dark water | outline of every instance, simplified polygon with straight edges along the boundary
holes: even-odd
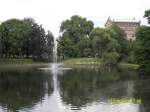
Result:
[[[150,112],[150,78],[143,78],[139,77],[135,71],[129,70],[113,69],[109,70],[97,68],[80,67],[78,68],[68,69],[56,71],[52,71],[48,69],[39,69],[39,67],[19,68],[16,67],[12,68],[6,68],[0,70],[0,112]]]

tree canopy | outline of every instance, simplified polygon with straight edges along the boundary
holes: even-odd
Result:
[[[130,41],[126,40],[126,36],[123,30],[117,26],[115,25],[110,26],[112,27],[106,28],[94,28],[93,23],[85,18],[76,15],[62,22],[60,28],[60,32],[61,34],[58,40],[58,50],[59,56],[63,57],[89,57],[110,58],[114,60],[115,59],[110,57],[111,54],[116,57],[116,61],[112,61],[116,63],[117,62],[128,56],[129,46],[129,42]]]
[[[11,19],[3,22],[0,26],[0,56],[3,58],[22,58],[26,57],[27,58],[31,57],[35,59],[36,58],[40,59],[44,56],[45,52],[47,54],[49,48],[50,52],[53,46],[49,43],[53,43],[53,39],[49,39],[49,37],[50,33],[46,34],[44,28],[40,25],[39,25],[31,18],[26,18],[22,20],[16,19]],[[51,34],[50,38],[53,38],[53,35]]]
[[[103,61],[102,62],[107,62],[107,64],[112,64],[112,62],[115,62],[116,63],[126,57],[128,53],[128,42],[125,38],[125,34],[124,31],[117,26],[115,25],[111,26],[113,27],[107,28],[97,28],[93,29],[90,35],[90,37],[92,44],[92,48],[96,56],[101,57]],[[115,59],[112,57],[117,57],[115,58],[116,60],[114,61],[108,61],[113,59]],[[103,60],[108,60],[106,61]],[[109,58],[111,59],[108,59]]]
[[[149,9],[145,11],[145,13],[144,17],[147,18],[148,22],[149,25],[150,23],[150,9]]]
[[[143,26],[139,27],[139,28],[136,33],[136,36],[137,38],[134,45],[134,55],[136,62],[140,65],[139,72],[140,70],[140,74],[145,74],[147,75],[148,74],[149,76],[150,72],[150,46],[149,48],[150,42],[150,27],[146,26]],[[150,21],[150,10],[146,10],[145,13],[144,18],[145,16],[148,20],[148,24]]]
[[[135,58],[137,62],[140,66],[140,71],[141,69],[142,74],[150,74],[150,46],[149,48],[150,42],[150,27],[145,26],[141,26],[138,30],[136,36],[137,38],[135,42],[134,49]]]
[[[66,20],[61,23],[60,29],[60,33],[62,34],[59,38],[58,50],[60,55],[68,57],[81,57],[85,55],[83,54],[87,54],[82,52],[85,52],[89,50],[89,46],[90,46],[88,41],[89,35],[93,28],[93,22],[79,16],[75,15],[70,18],[70,20]]]

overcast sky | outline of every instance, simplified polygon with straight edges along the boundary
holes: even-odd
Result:
[[[62,21],[69,18],[73,15],[79,15],[93,21],[96,28],[97,27],[103,27],[106,21],[109,16],[112,18],[117,19],[133,19],[134,17],[138,20],[141,20],[142,24],[146,24],[146,22],[143,18],[144,12],[145,10],[150,8],[150,0],[0,0],[0,21],[2,22],[8,19],[13,18],[17,18],[21,19],[25,17],[31,17],[35,19],[39,24],[42,24],[45,29],[48,30],[52,31],[55,36],[59,36],[59,27]]]

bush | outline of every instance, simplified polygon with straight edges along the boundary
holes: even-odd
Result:
[[[101,61],[102,65],[107,66],[117,65],[119,58],[120,57],[118,53],[116,52],[111,52],[107,53],[104,53],[102,56],[102,57]]]

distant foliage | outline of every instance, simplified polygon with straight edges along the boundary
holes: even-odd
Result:
[[[150,46],[149,48],[150,44],[150,27],[145,26],[141,26],[138,30],[136,34],[137,39],[136,39],[134,47],[134,53],[136,62],[140,65],[140,72],[143,74],[150,74]]]
[[[39,25],[31,18],[26,18],[22,20],[16,19],[11,19],[4,22],[0,25],[0,57],[3,58],[26,58],[41,59],[46,57],[46,55],[51,54],[52,48],[54,46],[50,43],[53,43],[53,35],[48,32],[48,34],[46,34],[44,28],[40,25]]]
[[[110,65],[118,63],[120,61],[128,56],[129,48],[129,41],[126,40],[125,37],[126,36],[123,30],[118,27],[115,25],[111,26],[113,27],[107,28],[97,28],[93,29],[90,35],[90,37],[92,44],[92,48],[94,52],[96,57],[102,58],[102,61],[103,65]]]
[[[136,37],[137,37],[133,47],[135,48],[133,48],[134,52],[134,59],[136,62],[137,63],[140,65],[139,70],[139,74],[146,75],[150,75],[150,27],[146,26],[143,26],[139,27],[139,28],[136,33]],[[148,10],[146,10],[145,13],[144,17],[147,18],[148,22],[149,25],[150,23],[150,9]]]
[[[147,18],[148,22],[149,25],[150,23],[150,9],[149,9],[145,11],[145,13],[144,17]]]
[[[65,57],[84,57],[89,55],[92,53],[88,53],[91,51],[91,45],[90,41],[89,36],[93,28],[93,22],[79,16],[75,15],[76,16],[73,16],[69,19],[62,22],[60,27],[60,31],[61,35],[58,40],[58,52],[60,56]]]
[[[105,65],[111,66],[116,65],[117,65],[117,64],[119,60],[120,55],[116,52],[111,52],[107,53],[104,53],[101,59],[102,64]]]
[[[60,29],[61,35],[58,40],[58,50],[59,56],[63,58],[70,57],[94,57],[103,58],[103,60],[105,60],[104,58],[109,58],[109,62],[103,61],[103,62],[110,63],[116,63],[127,57],[128,57],[129,47],[129,41],[126,40],[126,36],[123,30],[118,27],[119,26],[113,25],[109,28],[95,28],[93,27],[93,23],[85,18],[83,18],[79,16],[73,16],[68,20],[66,20],[62,22]],[[111,55],[115,57],[113,58],[109,55]],[[116,61],[113,60],[115,60],[114,58],[116,58]]]

